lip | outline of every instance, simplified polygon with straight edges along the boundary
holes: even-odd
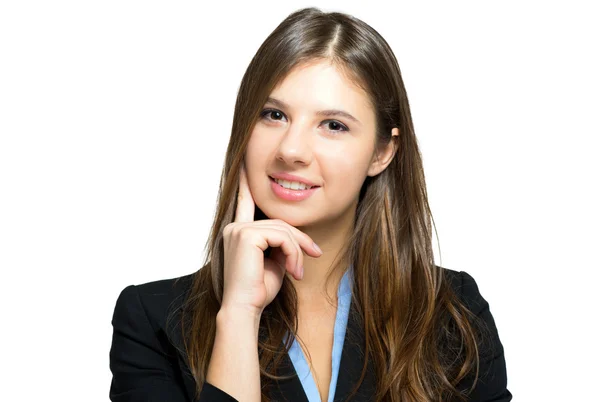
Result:
[[[271,177],[269,178],[271,187],[276,196],[284,200],[291,201],[301,201],[306,199],[310,197],[314,192],[321,187],[314,187],[310,189],[304,190],[297,190],[287,189],[281,186]]]
[[[309,186],[319,186],[319,185],[308,180],[302,177],[291,174],[284,172],[280,172],[276,173],[270,174],[271,179],[272,178],[289,181],[292,182],[299,182]]]

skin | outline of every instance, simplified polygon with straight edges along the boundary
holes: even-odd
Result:
[[[326,273],[351,232],[358,202],[359,192],[366,177],[378,175],[389,165],[395,153],[396,141],[390,141],[385,149],[375,147],[375,114],[365,93],[328,62],[318,61],[299,66],[292,70],[269,96],[286,103],[288,107],[279,107],[269,101],[262,109],[274,109],[257,122],[252,132],[245,156],[248,184],[256,205],[271,219],[281,219],[310,236],[323,251],[323,255],[319,257],[304,256],[304,279],[296,280],[290,273],[286,273],[297,292],[299,300],[299,318],[323,311],[325,304],[325,291],[336,301],[338,284],[344,272],[336,273],[329,289],[324,289]],[[311,197],[302,201],[286,201],[278,198],[271,189],[269,174],[282,171],[301,176],[321,186]],[[346,111],[356,118],[358,122],[342,116],[319,116],[316,111],[334,109]],[[393,128],[392,135],[397,137],[399,129]]]

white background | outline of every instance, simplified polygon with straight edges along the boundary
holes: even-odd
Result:
[[[0,4],[0,244],[2,331],[2,400],[107,401],[111,377],[108,363],[112,332],[111,319],[118,293],[127,285],[190,274],[200,267],[216,200],[217,186],[229,137],[236,93],[245,69],[263,40],[290,13],[310,2],[169,2],[115,1],[5,1]],[[599,101],[598,16],[591,2],[474,1],[357,3],[325,1],[314,4],[326,11],[345,11],[369,23],[390,43],[399,60],[424,160],[432,209],[439,236],[443,266],[472,274],[490,305],[505,349],[509,388],[517,401],[587,401],[597,398],[598,331],[593,328],[598,319],[598,172]]]

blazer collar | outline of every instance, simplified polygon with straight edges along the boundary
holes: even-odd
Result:
[[[364,352],[365,338],[362,325],[362,321],[354,303],[351,303],[343,346],[338,378],[335,391],[334,402],[345,401],[360,378],[365,357]],[[272,381],[270,389],[270,396],[273,401],[292,401],[309,402],[289,355],[286,353],[277,371],[277,375],[283,376],[296,375],[290,379],[286,380]],[[189,369],[187,357],[180,352],[183,351],[183,337],[179,323],[181,318],[182,307],[179,307],[172,320],[173,324],[171,331],[172,336],[171,340],[178,350],[178,361],[189,400],[195,400],[195,381]],[[352,401],[371,401],[375,394],[376,379],[373,365],[369,359],[365,377]]]
[[[360,378],[364,360],[364,346],[365,338],[361,323],[360,317],[353,303],[351,303],[346,332],[343,345],[338,378],[335,390],[334,402],[345,401]],[[289,355],[286,352],[282,364],[277,371],[277,375],[296,375],[288,380],[275,381],[270,390],[270,395],[274,402],[287,400],[294,401],[309,402]],[[375,393],[376,380],[372,363],[369,359],[366,373],[357,393],[353,396],[352,401],[372,401]]]

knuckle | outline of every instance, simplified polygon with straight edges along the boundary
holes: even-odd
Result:
[[[253,228],[249,226],[243,226],[245,227],[236,228],[237,236],[241,239],[246,240],[250,239],[253,233]]]
[[[241,231],[242,233],[243,228],[244,227],[240,225],[236,225],[231,229],[232,236],[236,237],[240,236]]]

